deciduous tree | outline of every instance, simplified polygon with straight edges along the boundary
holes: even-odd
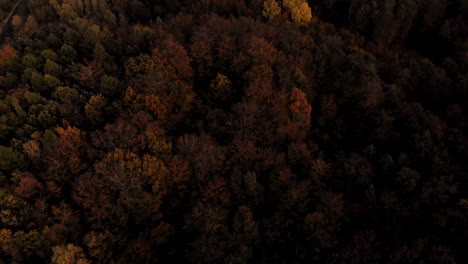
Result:
[[[7,44],[8,45],[4,45],[0,50],[0,67],[7,65],[7,64],[13,57],[16,53],[16,50],[11,45]]]
[[[303,23],[307,23],[311,21],[312,17],[312,14],[311,9],[308,4],[305,0],[285,0],[283,1],[283,5],[290,13],[291,11],[291,16],[294,22],[299,24]]]
[[[76,246],[72,244],[68,244],[68,245],[61,246],[57,246],[53,248],[53,252],[52,261],[53,264],[90,264],[91,262],[87,259],[85,254],[82,248],[78,246]]]
[[[266,18],[270,20],[280,15],[281,13],[281,8],[279,4],[274,0],[265,0],[263,4],[263,8],[262,15]]]

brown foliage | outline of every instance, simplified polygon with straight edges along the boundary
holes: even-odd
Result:
[[[102,64],[96,60],[92,60],[91,62],[87,62],[85,66],[82,67],[80,72],[76,75],[76,77],[81,83],[83,85],[90,88],[95,88],[97,83],[101,78],[104,73],[102,66]]]
[[[171,73],[179,78],[186,79],[190,79],[192,76],[192,69],[190,65],[191,60],[183,46],[179,44],[172,37],[168,37],[162,41],[158,47],[152,51],[152,57],[157,64],[161,64],[168,68]]]
[[[70,127],[64,128],[60,127],[55,129],[59,136],[55,145],[48,154],[48,174],[45,175],[46,179],[51,179],[59,181],[63,181],[70,178],[70,174],[77,174],[88,166],[84,159],[88,145],[85,138],[85,133],[75,127]]]
[[[15,192],[21,197],[26,199],[31,197],[35,195],[39,191],[44,187],[42,185],[32,174],[28,173],[23,174],[21,177],[17,187],[15,188]]]

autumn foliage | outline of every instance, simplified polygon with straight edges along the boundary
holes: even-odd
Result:
[[[13,57],[16,53],[15,49],[11,45],[7,44],[8,45],[4,45],[0,50],[0,67],[3,66],[5,66]]]
[[[468,228],[468,108],[467,6],[463,1],[357,0],[323,1],[289,0],[181,0],[177,1],[109,0],[21,0],[17,11],[2,29],[0,52],[0,263],[54,263],[58,264],[125,263],[467,263]],[[0,19],[9,13],[16,1],[0,0]]]

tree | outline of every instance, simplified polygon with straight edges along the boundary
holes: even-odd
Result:
[[[21,28],[24,22],[24,20],[22,16],[18,15],[14,15],[12,19],[12,25],[14,26],[15,30],[16,31]]]
[[[167,112],[167,108],[161,101],[159,97],[155,95],[145,95],[147,96],[137,95],[136,92],[130,86],[125,93],[124,101],[132,110],[137,111],[142,111],[140,110],[146,111],[152,114],[155,118],[160,119],[164,119]]]
[[[87,259],[83,250],[81,247],[73,245],[74,244],[70,244],[62,246],[57,246],[53,248],[53,252],[52,261],[53,264],[91,264],[91,262]]]
[[[311,21],[312,17],[311,9],[305,0],[285,0],[283,1],[283,5],[290,13],[291,11],[291,16],[294,22],[298,24],[305,23],[307,23]]]
[[[30,80],[32,89],[37,92],[42,93],[46,93],[48,90],[48,86],[45,81],[44,76],[35,71],[32,71]]]
[[[168,177],[170,186],[174,187],[178,190],[182,190],[187,188],[188,186],[186,184],[190,179],[191,174],[189,162],[183,159],[179,156],[174,156],[170,162],[169,165],[169,173],[170,177]]]
[[[156,63],[164,65],[170,72],[179,78],[187,80],[191,79],[193,74],[191,66],[190,67],[191,60],[183,46],[176,42],[174,38],[171,36],[163,40],[158,47],[152,51],[152,57]]]
[[[38,70],[39,68],[40,62],[39,58],[37,58],[34,54],[28,53],[24,55],[22,59],[22,64],[27,67]]]
[[[0,50],[0,67],[7,65],[8,63],[13,57],[16,53],[16,51],[11,45],[7,44],[8,45],[4,45]]]
[[[141,74],[146,74],[152,72],[154,72],[158,70],[158,66],[152,58],[148,55],[141,55],[136,57],[132,57],[126,61],[125,68],[125,72],[127,76],[135,76]]]
[[[36,20],[33,15],[29,15],[24,26],[23,27],[23,31],[26,33],[31,33],[36,31],[39,25],[38,24]]]
[[[397,182],[401,187],[404,190],[409,192],[414,191],[420,179],[420,174],[416,171],[412,169],[408,168],[405,167],[400,170],[397,175]]]
[[[36,162],[40,160],[41,154],[41,149],[39,144],[40,143],[35,140],[30,140],[23,144],[23,150],[32,161]]]
[[[230,81],[228,77],[222,74],[218,73],[216,77],[217,78],[211,81],[210,87],[206,95],[208,100],[211,102],[215,103],[219,103],[219,105],[225,104],[230,102],[228,101],[232,100],[233,95],[234,97],[234,92],[231,81]]]
[[[297,88],[293,88],[290,95],[290,111],[292,112],[294,121],[297,121],[303,124],[303,126],[309,126],[311,121],[310,116],[312,109],[306,98],[306,96],[304,92]]]
[[[112,255],[112,251],[118,247],[113,243],[113,237],[118,236],[115,234],[113,234],[107,230],[103,232],[92,231],[84,236],[84,242],[86,245],[90,256],[95,259],[99,262],[111,259]]]
[[[12,257],[13,262],[23,262],[32,256],[44,256],[45,251],[45,237],[41,233],[36,230],[26,231],[21,230],[14,232],[9,229],[0,229],[0,249],[5,253]]]
[[[44,73],[52,75],[56,77],[60,77],[62,73],[62,71],[60,65],[53,61],[49,59],[46,59],[46,63],[44,65]]]
[[[92,134],[92,141],[95,147],[108,151],[114,151],[116,148],[128,150],[134,152],[138,152],[147,148],[147,137],[145,134],[149,129],[156,131],[159,127],[157,123],[153,121],[153,119],[149,113],[143,111],[139,111],[133,115],[133,113],[123,116],[116,120],[116,122],[105,125],[104,129],[96,132]]]
[[[54,62],[58,60],[58,56],[57,56],[56,52],[51,49],[42,50],[40,54],[43,59],[50,60]]]
[[[115,77],[107,75],[103,75],[100,81],[100,90],[104,96],[109,97],[113,97],[119,95],[120,91],[122,85],[120,81]]]
[[[279,4],[274,0],[266,0],[263,4],[263,8],[262,15],[269,20],[273,19],[275,17],[279,16],[281,13],[281,8]]]
[[[49,92],[53,91],[56,88],[62,84],[62,83],[59,79],[54,76],[49,74],[45,74],[43,78],[44,82],[44,83],[47,87]]]
[[[75,127],[69,127],[65,128],[59,127],[55,129],[59,136],[56,143],[49,151],[48,156],[48,169],[47,180],[53,180],[60,183],[65,183],[71,178],[73,174],[77,174],[87,167],[89,165],[84,160],[84,155],[87,150],[87,145],[84,132]]]
[[[82,112],[82,105],[84,104],[85,100],[84,96],[79,94],[79,92],[75,89],[66,86],[64,87],[58,87],[52,95],[52,99],[59,103],[58,108],[61,117],[69,121],[73,124],[80,124],[83,117]]]
[[[319,253],[321,250],[328,249],[334,246],[338,243],[338,233],[342,230],[345,217],[345,202],[342,197],[342,194],[325,192],[320,194],[320,203],[317,211],[310,213],[304,218],[305,228],[305,232],[310,232],[309,239],[313,239],[314,250]]]
[[[97,125],[101,123],[104,117],[104,109],[107,103],[105,98],[103,95],[99,94],[98,95],[92,96],[91,97],[88,102],[85,106],[85,112],[86,116],[92,125]]]
[[[73,61],[74,61],[77,56],[77,53],[73,47],[66,44],[63,44],[61,48],[60,49],[59,54],[62,62],[69,63]]]
[[[15,189],[15,191],[20,197],[25,198],[30,198],[37,194],[42,188],[43,187],[41,183],[30,173],[15,173],[14,176],[15,178],[19,178],[18,186]]]
[[[297,23],[306,23],[311,21],[312,17],[311,9],[307,3],[308,2],[303,2],[298,6],[291,10],[292,19]]]
[[[10,147],[0,146],[0,168],[1,170],[10,171],[21,168],[25,166],[24,156],[19,152],[15,151],[14,149]]]
[[[95,88],[97,83],[101,78],[104,73],[102,67],[102,63],[96,60],[94,60],[90,62],[87,62],[87,65],[82,67],[80,72],[76,75],[76,78],[86,87],[94,89]]]
[[[119,226],[124,226],[131,221],[141,224],[150,219],[154,220],[159,218],[159,208],[162,202],[162,198],[166,191],[166,182],[167,169],[162,161],[151,155],[145,155],[141,157],[134,153],[117,149],[113,152],[109,153],[100,161],[95,164],[95,174],[85,174],[79,177],[74,186],[73,197],[75,201],[91,213],[91,218],[108,224]]]
[[[96,43],[93,51],[93,55],[94,59],[101,63],[105,64],[105,63],[110,61],[111,60],[111,56],[108,54],[106,50],[100,42]]]
[[[279,53],[277,49],[273,46],[271,42],[263,38],[260,38],[254,35],[250,40],[249,46],[248,47],[247,52],[253,64],[258,65],[265,64],[271,66],[277,58]]]

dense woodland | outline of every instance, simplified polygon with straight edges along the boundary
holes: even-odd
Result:
[[[0,263],[74,264],[107,263],[468,263],[468,1],[456,0],[128,0],[22,0],[0,35]],[[0,19],[5,20],[17,1],[0,0]]]

